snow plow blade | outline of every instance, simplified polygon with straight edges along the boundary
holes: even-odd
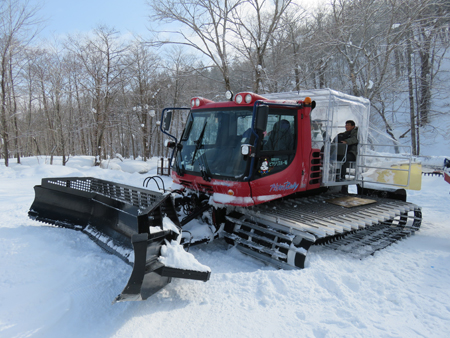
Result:
[[[162,247],[169,242],[176,240],[179,235],[177,231],[179,222],[170,195],[88,177],[79,178],[43,178],[41,185],[35,186],[35,199],[29,211],[29,217],[40,222],[47,223],[84,232],[96,243],[106,251],[116,255],[134,268],[127,284],[122,292],[114,301],[125,301],[144,300],[171,282],[171,278],[181,278],[208,281],[210,276],[210,272],[185,269],[165,266],[160,260]],[[163,217],[168,217],[177,229],[163,229]]]
[[[166,266],[158,260],[163,243],[170,238],[174,238],[178,235],[170,231],[161,231],[149,238],[148,234],[137,234],[133,235],[131,240],[134,248],[135,260],[132,273],[126,286],[120,295],[116,297],[114,302],[127,301],[137,301],[146,299],[158,291],[170,282],[172,278],[181,278],[205,281],[209,280],[210,273],[208,272],[174,268]]]

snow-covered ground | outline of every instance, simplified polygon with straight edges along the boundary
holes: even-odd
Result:
[[[409,201],[422,206],[423,218],[421,232],[360,261],[345,254],[317,247],[310,250],[307,269],[292,271],[276,270],[242,254],[220,240],[189,249],[201,263],[210,267],[212,272],[210,281],[175,280],[161,291],[143,302],[129,302],[112,304],[112,300],[121,292],[131,272],[131,267],[115,256],[107,254],[80,232],[43,225],[28,219],[27,212],[34,199],[33,187],[44,177],[75,176],[91,176],[141,187],[145,175],[138,173],[156,174],[156,161],[110,161],[111,170],[92,167],[92,157],[72,157],[67,166],[47,164],[48,158],[23,158],[21,166],[12,162],[8,168],[0,161],[0,337],[271,337],[450,337],[450,185],[441,177],[423,176],[422,191],[409,191]],[[171,183],[169,178],[165,178],[167,186]]]

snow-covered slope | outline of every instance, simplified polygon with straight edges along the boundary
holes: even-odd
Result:
[[[0,163],[0,337],[241,337],[450,337],[450,186],[440,177],[423,177],[422,191],[409,191],[409,200],[423,207],[422,229],[417,234],[363,260],[318,247],[311,249],[307,269],[291,271],[277,270],[243,255],[220,240],[208,245],[194,247],[189,250],[201,263],[210,267],[212,272],[210,281],[175,280],[164,289],[144,302],[110,304],[127,282],[132,269],[118,258],[104,252],[82,233],[43,225],[28,219],[27,212],[34,198],[33,186],[40,183],[41,177],[64,176],[93,176],[141,187],[144,177],[139,171],[150,170],[149,174],[156,174],[156,162],[117,161],[108,167],[118,170],[108,170],[92,167],[90,157],[72,158],[67,167],[45,164],[45,160],[24,159],[22,164],[7,168]]]

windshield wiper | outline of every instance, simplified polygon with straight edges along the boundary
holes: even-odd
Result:
[[[177,152],[176,154],[175,167],[175,171],[181,176],[185,176],[183,175],[187,172],[186,171],[184,164],[182,160],[182,156],[181,152]]]
[[[196,158],[195,157],[198,151],[201,147],[203,145],[202,142],[204,135],[207,123],[207,120],[205,120],[205,122],[199,137],[194,143],[196,143],[196,147],[193,155],[191,165],[193,165],[195,161]]]
[[[206,162],[206,159],[202,160],[201,159],[202,165],[200,165],[200,172],[202,177],[205,181],[210,182],[211,180],[212,179],[210,170]],[[204,157],[203,155],[202,157]]]

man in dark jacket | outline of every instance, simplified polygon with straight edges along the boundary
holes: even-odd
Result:
[[[345,125],[346,131],[340,135],[340,139],[339,137],[341,143],[347,144],[347,151],[346,162],[342,165],[341,179],[345,179],[346,172],[349,167],[349,161],[356,161],[357,152],[358,138],[358,127],[355,126],[355,122],[352,120],[348,120]]]
[[[282,150],[290,150],[294,149],[294,144],[293,135],[290,130],[290,125],[289,121],[283,119],[275,123],[271,132],[267,143],[264,149],[267,150],[277,151]]]

